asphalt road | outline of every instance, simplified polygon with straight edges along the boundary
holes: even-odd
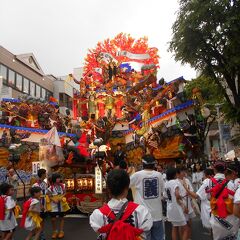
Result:
[[[71,217],[67,217],[65,220],[65,235],[64,240],[96,240],[96,235],[90,227],[88,218]],[[192,240],[211,240],[210,235],[202,227],[200,220],[196,218],[193,222],[192,231]],[[14,236],[14,240],[24,240],[27,234],[25,230],[18,227],[16,231]],[[45,232],[46,238],[47,240],[51,240],[51,224],[49,219],[48,219],[45,225]],[[171,228],[169,223],[167,223],[166,226],[166,240],[171,240]]]

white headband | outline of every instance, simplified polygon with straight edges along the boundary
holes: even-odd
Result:
[[[145,165],[155,164],[156,162],[157,161],[149,162],[148,162],[143,159],[142,158],[142,163],[147,164]]]

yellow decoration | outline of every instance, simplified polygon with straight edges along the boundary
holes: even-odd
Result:
[[[51,211],[52,210],[51,207],[51,201],[60,201],[62,205],[63,212],[65,212],[69,210],[70,208],[67,202],[67,200],[64,195],[54,195],[56,196],[51,196],[50,199],[50,201],[46,199],[47,201],[46,200],[46,205],[47,211]]]
[[[18,218],[20,214],[21,209],[19,205],[16,205],[14,209],[13,209],[15,217]]]
[[[51,210],[51,201],[48,195],[46,195],[46,209],[49,213]]]
[[[35,224],[36,228],[41,228],[42,219],[38,213],[29,211],[28,214],[28,216],[32,218],[32,220]]]

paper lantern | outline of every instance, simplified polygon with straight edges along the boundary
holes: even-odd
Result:
[[[75,182],[73,178],[67,178],[69,179],[65,179],[66,189],[69,191],[74,190],[75,186]]]
[[[93,179],[92,177],[80,177],[82,178],[78,178],[77,181],[77,190],[81,191],[84,190],[93,190],[93,184],[94,186]]]

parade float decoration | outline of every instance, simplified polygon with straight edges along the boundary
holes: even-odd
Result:
[[[157,71],[159,67],[159,62],[158,49],[148,47],[147,38],[141,38],[137,40],[126,34],[119,34],[113,39],[108,39],[97,44],[96,48],[90,50],[85,59],[85,64],[82,78],[78,81],[71,73],[68,78],[79,84],[80,88],[80,94],[74,97],[74,118],[78,119],[86,123],[90,141],[93,142],[95,138],[103,138],[103,144],[110,144],[113,152],[118,143],[126,143],[127,160],[134,164],[139,164],[143,154],[147,152],[153,154],[158,161],[167,161],[171,159],[184,158],[194,156],[198,150],[198,141],[194,127],[198,129],[194,107],[196,102],[195,99],[186,99],[184,92],[184,86],[186,81],[181,77],[170,82],[165,82],[164,79],[157,80]],[[194,98],[198,99],[201,94],[195,93]]]
[[[70,204],[76,206],[83,212],[88,212],[101,205],[104,200],[101,195],[104,190],[104,179],[109,169],[113,167],[113,154],[118,144],[123,142],[127,161],[134,165],[140,165],[142,154],[151,153],[160,162],[168,163],[177,159],[194,158],[199,152],[199,142],[198,133],[202,131],[203,119],[209,114],[204,106],[200,91],[194,90],[192,99],[187,99],[184,90],[186,82],[183,76],[167,83],[163,78],[157,79],[157,72],[159,68],[158,48],[149,47],[147,37],[135,39],[129,35],[121,33],[114,38],[99,42],[94,49],[90,49],[85,59],[84,69],[82,77],[78,78],[71,73],[65,81],[73,81],[79,85],[79,91],[73,93],[73,117],[67,111],[65,115],[60,114],[57,100],[52,98],[47,102],[27,96],[17,99],[3,99],[1,106],[2,113],[0,131],[7,131],[13,129],[18,133],[32,133],[21,142],[27,145],[29,150],[25,161],[22,160],[18,163],[29,166],[28,161],[44,161],[54,171],[58,171],[66,177],[65,182],[68,193],[67,198]],[[33,146],[37,147],[34,151],[30,150]],[[6,138],[2,136],[2,142]],[[53,141],[49,140],[53,137]]]
[[[56,127],[54,127],[40,140],[39,147],[39,160],[42,161],[48,170],[55,166],[57,165],[61,165],[64,163],[65,159],[63,153],[63,151],[58,133]]]

